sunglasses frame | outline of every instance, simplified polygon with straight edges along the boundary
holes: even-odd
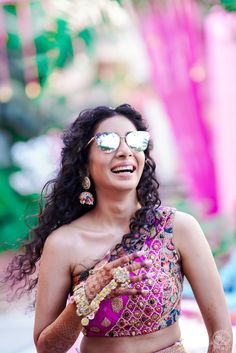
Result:
[[[86,145],[86,148],[94,139],[96,142],[98,147],[102,152],[107,153],[111,153],[115,151],[119,148],[121,141],[121,139],[124,139],[127,145],[130,149],[135,151],[138,152],[144,152],[148,146],[149,141],[150,137],[150,135],[148,131],[139,130],[135,130],[135,131],[126,132],[128,133],[124,136],[120,136],[118,133],[110,131],[106,131],[99,133],[101,132],[96,133],[95,136],[94,136],[90,139]],[[146,134],[148,134],[148,140],[147,147],[143,150],[139,151],[132,147],[128,144],[126,139],[129,134],[131,133],[135,133],[136,132],[143,132]],[[97,141],[97,138],[103,134],[107,134],[110,133],[114,134],[118,136],[120,140],[118,146],[114,150],[108,151],[103,151],[100,147],[100,146]]]

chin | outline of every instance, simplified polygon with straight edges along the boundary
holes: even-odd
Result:
[[[130,182],[132,181],[128,182],[129,181],[125,182],[113,183],[113,185],[114,189],[122,191],[129,191],[136,190],[138,183],[136,182]]]

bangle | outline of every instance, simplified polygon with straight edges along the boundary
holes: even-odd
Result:
[[[73,297],[75,304],[76,302],[76,308],[77,306],[76,312],[78,316],[84,316],[90,314],[89,303],[86,296],[84,286],[84,282],[80,284],[74,287],[73,292]]]
[[[118,284],[113,278],[95,297],[91,302],[90,305],[87,299],[84,287],[84,283],[79,285],[75,286],[73,290],[73,297],[74,301],[76,304],[76,314],[79,316],[83,316],[81,322],[83,326],[87,326],[89,324],[89,320],[93,319],[100,306],[100,303],[109,295],[111,291],[117,287]]]
[[[97,294],[90,304],[86,296],[84,285],[85,287],[85,282],[81,283],[73,288],[73,299],[76,304],[76,314],[79,316],[83,316],[81,322],[83,326],[87,326],[89,324],[89,320],[93,319],[100,306],[100,303],[112,292],[110,291],[114,290],[120,283],[123,288],[128,288],[130,281],[128,269],[120,267],[118,267],[112,270],[113,279]]]

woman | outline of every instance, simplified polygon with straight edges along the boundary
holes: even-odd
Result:
[[[40,258],[39,277],[28,281],[29,291],[37,285],[34,337],[37,353],[60,353],[68,351],[83,329],[84,336],[79,349],[81,353],[123,353],[184,352],[178,321],[180,310],[183,276],[187,277],[192,287],[203,316],[209,336],[208,353],[232,353],[232,335],[230,321],[223,292],[209,246],[197,221],[189,215],[160,205],[154,162],[150,156],[151,145],[148,132],[140,114],[129,105],[125,104],[116,108],[100,107],[82,112],[64,135],[61,168],[56,179],[50,182],[51,187],[39,216],[39,225],[31,231],[35,239],[25,247],[25,253],[15,258],[8,269],[8,277],[14,283],[20,278],[27,278],[34,273],[36,264]]]

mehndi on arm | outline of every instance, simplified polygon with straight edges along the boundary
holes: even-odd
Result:
[[[232,346],[233,342],[232,335],[229,331],[223,330],[219,330],[215,332],[214,333],[211,338],[209,344],[208,353],[232,353]]]

